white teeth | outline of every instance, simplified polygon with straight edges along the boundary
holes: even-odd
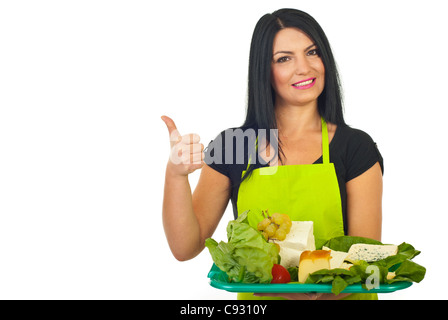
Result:
[[[307,85],[311,84],[314,80],[315,79],[312,79],[310,80],[296,84],[292,85],[298,87]]]

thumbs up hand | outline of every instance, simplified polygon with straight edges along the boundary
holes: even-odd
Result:
[[[170,136],[170,144],[171,148],[169,161],[168,165],[174,174],[184,176],[186,176],[196,170],[201,168],[204,164],[203,160],[204,158],[204,147],[202,143],[200,143],[200,137],[196,134],[189,134],[182,136],[179,132],[173,120],[166,116],[161,116],[166,125]]]

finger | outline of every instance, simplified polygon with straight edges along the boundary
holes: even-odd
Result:
[[[202,153],[197,153],[193,154],[182,154],[178,159],[180,160],[176,163],[186,165],[196,164],[200,164],[204,159],[204,154]]]
[[[277,297],[281,297],[290,300],[309,300],[310,298],[308,294],[302,293],[254,293],[254,296],[260,296]]]
[[[318,297],[316,293],[310,293],[306,294],[308,295],[310,300],[317,300]]]
[[[192,164],[200,164],[204,158],[204,157],[203,153],[194,153],[196,154],[191,154],[190,156],[190,160]]]
[[[325,293],[312,292],[314,293],[308,293],[310,300],[317,300],[321,298],[324,294]]]
[[[182,140],[181,138],[182,143],[186,144],[190,144],[199,143],[200,139],[200,136],[198,134],[192,133],[193,134],[189,134],[182,136]]]
[[[204,147],[202,144],[198,143],[194,144],[187,144],[189,145],[182,144],[180,147],[182,154],[191,154],[200,153],[203,151]]]
[[[181,138],[181,136],[173,120],[167,116],[162,116],[161,118],[164,122],[167,127],[170,137],[170,142],[171,140],[172,144],[179,141]]]

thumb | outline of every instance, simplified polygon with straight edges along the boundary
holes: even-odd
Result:
[[[167,127],[170,136],[170,140],[172,145],[180,140],[181,136],[173,120],[167,116],[162,116],[161,118],[164,122]]]

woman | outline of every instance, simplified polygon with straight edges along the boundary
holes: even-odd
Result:
[[[255,27],[250,50],[247,116],[245,122],[238,132],[255,132],[258,157],[249,154],[254,141],[250,139],[243,144],[244,156],[240,158],[241,144],[234,143],[235,128],[224,131],[208,146],[205,156],[197,135],[180,136],[173,121],[167,117],[163,117],[171,136],[172,155],[167,165],[163,209],[163,218],[166,235],[173,254],[179,260],[191,259],[203,250],[205,239],[212,236],[230,200],[233,206],[235,217],[247,209],[256,211],[267,209],[271,212],[288,213],[293,220],[313,220],[315,238],[324,240],[339,235],[361,236],[381,240],[382,158],[370,136],[359,130],[348,127],[344,122],[339,81],[335,63],[328,40],[318,23],[306,13],[292,9],[281,9],[260,19]],[[304,299],[377,298],[371,295],[293,294],[271,294],[265,295],[294,299]],[[202,171],[196,188],[192,196],[187,175],[200,167]],[[260,129],[275,129],[274,135],[260,135]],[[254,298],[245,294],[238,297],[246,299]]]

